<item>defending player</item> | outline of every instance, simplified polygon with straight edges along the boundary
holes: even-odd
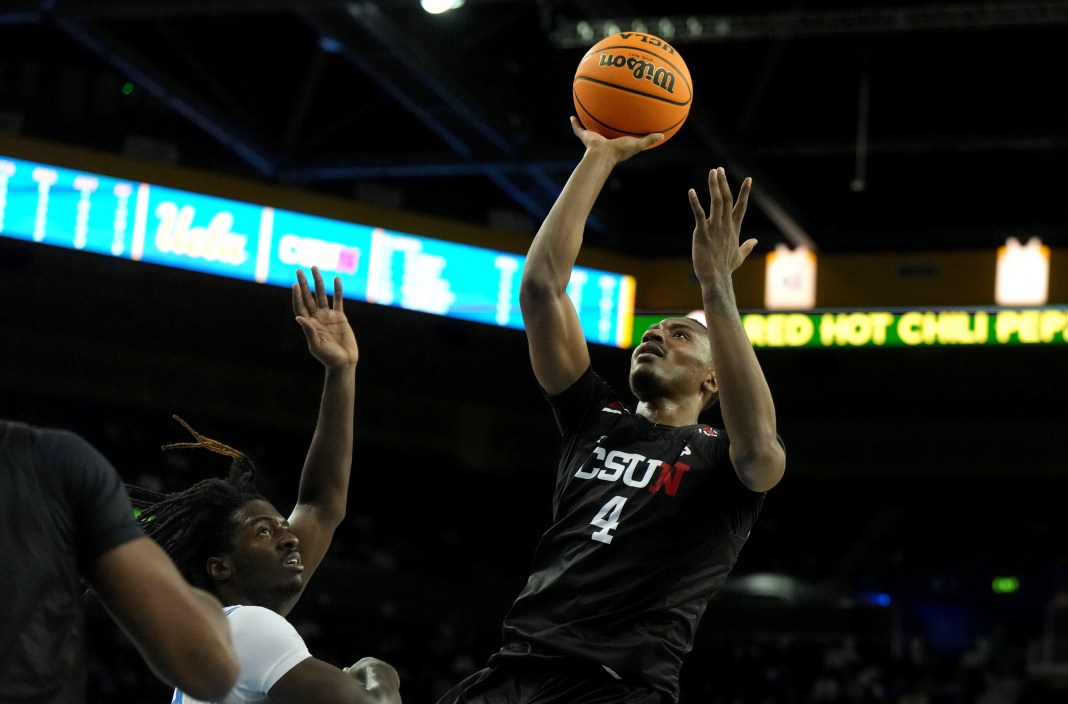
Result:
[[[196,441],[178,446],[202,447],[233,458],[228,479],[209,478],[177,494],[159,495],[131,486],[133,502],[142,509],[141,520],[145,532],[160,542],[189,581],[217,595],[226,609],[242,671],[236,687],[222,701],[226,704],[255,702],[345,704],[400,704],[399,679],[394,667],[374,658],[365,658],[343,670],[311,656],[302,638],[286,619],[327,552],[335,530],[345,515],[352,458],[355,374],[359,353],[355,337],[344,313],[341,281],[335,277],[333,304],[328,301],[320,271],[313,267],[314,295],[301,271],[293,288],[293,308],[312,354],[325,366],[325,380],[318,421],[301,477],[296,505],[287,520],[256,490],[254,466],[242,453],[191,430]],[[175,704],[193,704],[197,701],[176,690]]]

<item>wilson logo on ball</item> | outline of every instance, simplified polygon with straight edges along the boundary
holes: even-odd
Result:
[[[655,85],[670,93],[674,93],[675,74],[662,67],[658,68],[655,64],[649,61],[621,56],[614,56],[610,54],[601,54],[598,63],[599,67],[607,67],[626,68],[631,71],[634,78],[649,80]]]

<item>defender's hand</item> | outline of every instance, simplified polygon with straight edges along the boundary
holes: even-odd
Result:
[[[358,346],[352,329],[343,310],[343,293],[340,278],[334,277],[334,291],[332,303],[328,300],[323,279],[318,267],[312,266],[315,289],[313,294],[302,269],[297,271],[297,282],[292,285],[292,303],[297,322],[303,329],[311,354],[328,368],[334,369],[357,365],[359,356]]]

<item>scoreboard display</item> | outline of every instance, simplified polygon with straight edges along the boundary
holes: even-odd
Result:
[[[346,298],[521,330],[518,291],[524,256],[298,212],[7,157],[0,155],[0,236],[153,264],[289,288],[296,268],[319,267],[328,281],[335,275],[342,279]],[[630,346],[635,289],[633,276],[576,266],[568,288],[588,342],[619,347]]]

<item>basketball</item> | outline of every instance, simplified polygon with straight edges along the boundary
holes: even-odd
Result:
[[[656,36],[639,32],[622,32],[605,38],[591,47],[580,61],[573,81],[573,98],[578,117],[584,128],[610,138],[629,135],[637,136],[658,132],[665,134],[664,143],[678,131],[688,116],[692,100],[691,76],[683,59],[670,44]]]

